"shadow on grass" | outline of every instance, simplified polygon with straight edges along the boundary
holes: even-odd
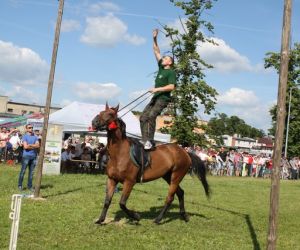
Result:
[[[101,186],[105,186],[105,184],[99,184],[95,185],[85,186],[81,187],[72,189],[61,191],[59,191],[55,193],[47,195],[44,195],[43,198],[55,197],[57,196],[64,195],[75,192],[86,189],[87,188],[97,187]]]
[[[251,239],[252,239],[253,247],[254,250],[261,250],[261,248],[259,242],[258,242],[256,233],[249,214],[245,214],[231,210],[218,207],[210,206],[201,204],[201,206],[208,207],[206,208],[214,209],[232,214],[238,216],[243,217],[241,218],[245,219],[246,223],[247,224]]]
[[[46,189],[55,187],[51,184],[45,184],[43,185],[42,183],[41,188],[42,189]]]
[[[174,220],[182,219],[182,218],[179,213],[179,207],[178,205],[174,204],[175,205],[172,204],[170,208],[166,213],[163,218],[163,220],[158,224],[165,224],[170,222]],[[159,214],[162,208],[163,207],[151,207],[149,211],[137,211],[141,217],[141,220],[145,219],[154,221],[154,220]],[[128,222],[129,224],[140,225],[139,223],[129,218],[125,212],[121,210],[118,210],[115,215],[114,222],[117,222],[125,218],[130,220]],[[205,219],[209,219],[207,217],[201,214],[195,213],[187,213],[189,217],[191,216],[195,216],[200,217]],[[176,209],[174,208],[178,209],[178,211],[169,211],[172,209]]]

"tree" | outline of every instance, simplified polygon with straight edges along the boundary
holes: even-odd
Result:
[[[293,88],[292,91],[291,107],[289,129],[288,143],[288,147],[287,151],[289,157],[295,156],[299,156],[300,152],[300,143],[299,145],[300,137],[300,90],[295,86],[300,83],[300,43],[295,43],[293,48],[290,51],[290,56],[288,68],[288,86],[287,91],[286,110],[288,110],[289,100],[289,93],[291,88]],[[265,58],[265,68],[274,68],[279,75],[280,63],[280,53],[268,52]],[[272,118],[272,126],[269,130],[270,134],[274,135],[276,126],[276,112],[277,106],[275,105],[270,109],[270,113]],[[286,130],[284,134],[286,135]],[[287,125],[287,119],[286,122]]]
[[[185,14],[185,20],[180,19],[184,32],[180,33],[177,29],[164,25],[163,27],[167,35],[171,40],[172,53],[176,62],[175,70],[177,75],[177,86],[173,96],[174,100],[173,115],[174,119],[171,126],[167,131],[181,144],[205,144],[205,137],[195,132],[195,128],[199,128],[198,119],[196,115],[199,107],[199,103],[204,106],[204,112],[209,114],[215,107],[217,93],[215,89],[209,86],[204,80],[205,76],[202,70],[213,67],[207,64],[201,57],[197,51],[197,47],[199,43],[209,42],[213,44],[213,41],[204,35],[201,30],[205,29],[210,32],[213,32],[213,27],[209,22],[199,19],[204,10],[212,9],[212,0],[201,0],[181,1],[169,0],[176,6],[181,8]]]

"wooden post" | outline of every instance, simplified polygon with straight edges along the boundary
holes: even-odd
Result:
[[[291,18],[291,12],[292,6],[291,0],[285,0],[284,8],[284,12],[282,33],[281,56],[279,78],[278,94],[277,111],[277,119],[274,150],[273,159],[273,165],[271,185],[270,198],[269,225],[268,235],[267,240],[267,250],[276,250],[277,230],[277,223],[279,202],[280,172],[280,168],[282,152],[283,140],[283,134],[285,125],[286,109],[286,96],[288,73],[289,51],[290,34]]]
[[[59,5],[57,21],[56,26],[54,43],[53,48],[51,66],[48,83],[47,98],[46,100],[45,111],[43,129],[42,133],[42,137],[38,159],[36,178],[35,187],[34,197],[36,198],[40,196],[40,190],[42,177],[43,163],[45,150],[46,138],[47,134],[50,109],[52,94],[53,85],[55,70],[57,54],[58,46],[59,42],[60,30],[63,12],[64,2],[64,0],[58,0],[60,1]]]

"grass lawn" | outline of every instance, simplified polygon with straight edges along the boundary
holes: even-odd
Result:
[[[103,227],[93,223],[98,217],[102,208],[104,199],[106,176],[81,174],[68,174],[57,176],[43,176],[41,193],[45,200],[40,201],[24,198],[22,202],[22,208],[17,249],[149,249],[265,249],[267,233],[269,209],[270,180],[235,177],[208,177],[208,181],[214,194],[209,202],[206,198],[202,186],[198,179],[186,176],[181,185],[185,191],[186,208],[191,220],[187,223],[180,219],[177,198],[160,225],[153,224],[153,220],[157,215],[164,202],[167,191],[167,184],[162,180],[136,185],[127,203],[128,207],[140,212],[142,220],[138,223],[129,220],[120,209],[118,204],[121,194],[116,192],[108,213],[108,218],[112,221]],[[300,181],[282,181],[281,185],[277,249],[300,249]],[[11,225],[11,220],[8,218],[12,194],[18,193],[17,182],[20,166],[10,167],[0,164],[0,249],[8,249]],[[27,182],[27,173],[24,179],[25,187]]]

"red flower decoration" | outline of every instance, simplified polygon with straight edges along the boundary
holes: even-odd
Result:
[[[113,121],[108,125],[108,129],[111,130],[116,129],[118,127],[115,121]]]

